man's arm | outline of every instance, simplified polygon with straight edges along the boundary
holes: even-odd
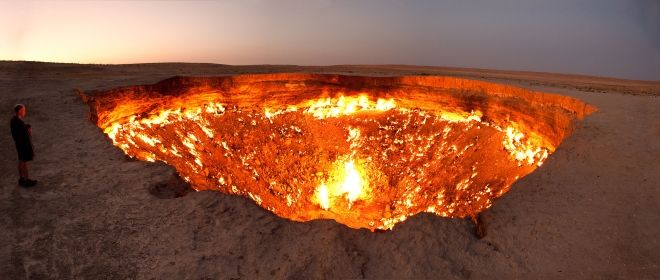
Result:
[[[28,142],[29,140],[29,135],[28,130],[23,122],[19,120],[19,121],[12,120],[11,125],[11,129],[12,135],[14,139],[17,143],[20,142]]]

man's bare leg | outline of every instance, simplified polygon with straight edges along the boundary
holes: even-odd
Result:
[[[19,161],[19,173],[21,177],[20,181],[19,179],[19,183],[21,186],[28,187],[36,186],[37,182],[36,180],[32,180],[28,178],[28,163],[24,161]]]
[[[20,178],[27,179],[28,175],[27,170],[27,162],[23,161],[19,161],[18,170],[19,168],[19,174]]]

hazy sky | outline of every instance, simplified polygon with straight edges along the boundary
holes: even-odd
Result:
[[[403,64],[468,67],[572,73],[650,80],[660,80],[660,0],[502,0],[444,1],[382,0],[352,1],[314,0],[170,1],[43,1],[37,2],[0,0],[0,60],[29,60],[84,63],[127,63],[172,61],[185,62],[208,62],[228,64],[289,64],[312,65],[353,64]]]

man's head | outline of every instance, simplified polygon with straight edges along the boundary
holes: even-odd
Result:
[[[15,105],[14,109],[16,116],[20,117],[21,118],[25,117],[26,113],[26,109],[25,105],[21,104],[16,104],[18,105]]]

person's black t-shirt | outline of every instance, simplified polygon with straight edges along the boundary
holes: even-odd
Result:
[[[34,154],[29,133],[28,132],[26,124],[19,117],[15,116],[11,119],[11,132],[17,149],[19,160],[24,161],[29,161],[33,159]]]

